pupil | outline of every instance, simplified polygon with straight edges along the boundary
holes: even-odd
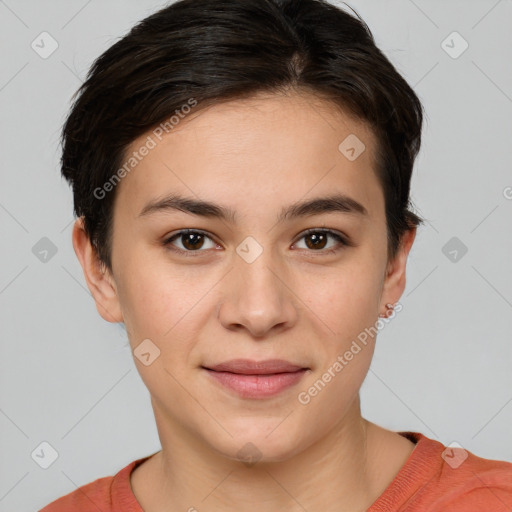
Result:
[[[310,248],[323,248],[325,245],[326,236],[323,234],[317,235],[319,234],[312,234],[306,239],[309,240],[313,240],[313,243],[311,247],[309,243],[307,243],[309,249]]]
[[[183,235],[185,237],[185,241],[183,243],[184,246],[189,249],[195,249],[200,248],[202,244],[199,244],[199,248],[198,246],[197,248],[198,242],[202,242],[202,239],[203,235],[195,233],[192,233]],[[197,237],[199,240],[194,241],[194,237]]]

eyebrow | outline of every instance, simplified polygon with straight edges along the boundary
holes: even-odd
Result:
[[[294,203],[282,209],[276,221],[281,222],[296,218],[317,215],[327,213],[342,213],[363,216],[368,216],[368,211],[363,205],[354,199],[344,194],[336,194],[325,197],[320,197],[309,200]],[[176,194],[150,201],[137,216],[142,217],[158,212],[166,212],[179,211],[208,218],[216,218],[236,224],[236,211],[215,203],[181,196]]]

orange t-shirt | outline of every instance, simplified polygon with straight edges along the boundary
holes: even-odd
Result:
[[[512,463],[481,458],[458,447],[446,447],[437,441],[415,432],[399,432],[417,445],[392,482],[366,512],[512,512]],[[44,507],[38,512],[89,512],[94,509],[104,512],[143,512],[130,487],[130,475],[134,468],[149,458],[149,456],[131,462],[114,476],[100,478],[75,490]]]

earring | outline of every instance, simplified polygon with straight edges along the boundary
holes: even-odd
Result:
[[[386,307],[386,312],[384,313],[379,314],[379,317],[384,318],[385,318],[389,317],[392,313],[394,309],[394,305],[390,303],[389,303],[385,305]]]

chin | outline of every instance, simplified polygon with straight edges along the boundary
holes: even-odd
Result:
[[[291,458],[297,453],[301,451],[304,441],[296,432],[290,430],[290,425],[286,425],[287,420],[273,418],[265,420],[258,426],[253,418],[247,418],[247,424],[241,425],[239,421],[236,427],[226,428],[234,437],[223,436],[224,443],[220,446],[218,437],[211,440],[212,447],[227,458],[240,461],[248,467],[252,467],[256,464],[282,462]]]

